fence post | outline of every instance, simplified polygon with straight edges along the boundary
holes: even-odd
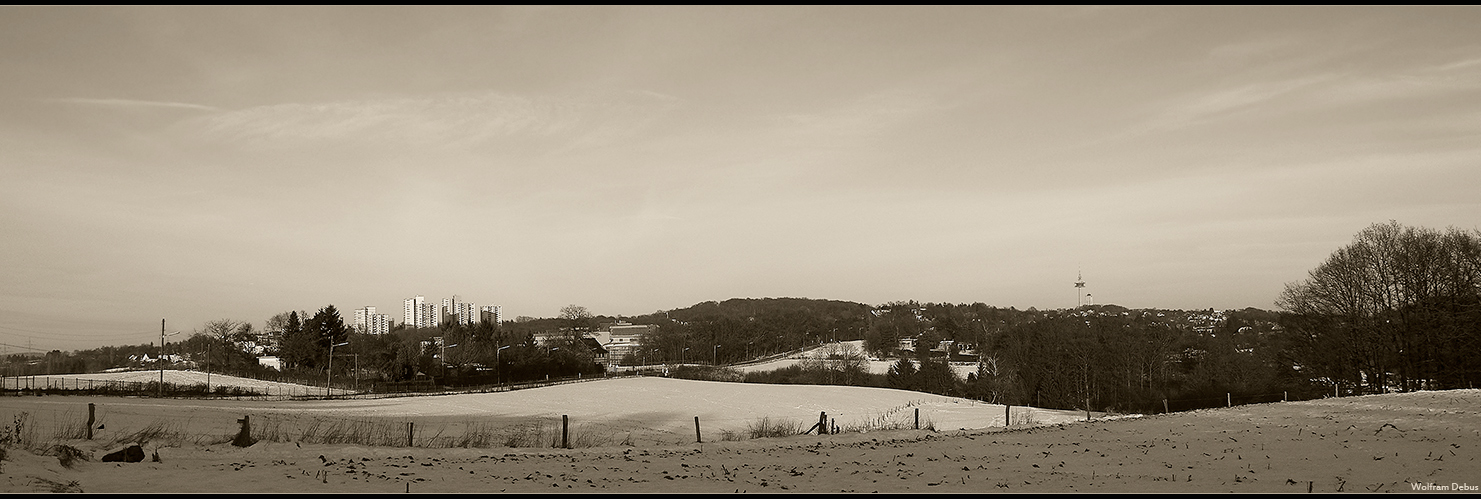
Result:
[[[820,412],[819,430],[819,435],[824,435],[828,434],[828,419],[825,411]]]
[[[90,441],[93,437],[93,432],[95,420],[95,403],[88,403],[88,417],[86,434],[86,438]]]
[[[1285,402],[1289,401],[1288,400],[1288,393],[1285,391],[1283,391],[1283,397],[1282,401]]]
[[[1164,414],[1169,413],[1170,411],[1168,407],[1168,402],[1166,398],[1163,399],[1164,410]]]
[[[1226,392],[1226,408],[1231,407],[1232,407],[1232,397],[1230,393],[1231,392]]]
[[[241,426],[238,434],[233,440],[232,445],[239,447],[246,447],[251,445],[256,442],[250,436],[250,415],[243,415],[245,416],[237,421]]]
[[[920,429],[919,420],[919,409],[918,407],[914,409],[914,429],[918,430]]]
[[[1011,404],[1007,404],[1005,407],[1005,422],[1004,426],[1006,427],[1011,425]]]
[[[568,439],[568,416],[563,414],[562,419],[562,427],[561,448],[569,448]]]
[[[414,426],[414,422],[408,421],[407,426],[407,447],[413,447]]]
[[[695,419],[696,439],[697,444],[702,442],[699,417],[695,415],[694,421]]]

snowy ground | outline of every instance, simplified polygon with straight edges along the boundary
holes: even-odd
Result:
[[[583,432],[648,443],[681,443],[693,440],[695,417],[699,418],[702,433],[718,439],[726,432],[742,433],[765,418],[811,426],[826,411],[832,425],[847,429],[914,428],[918,414],[921,427],[952,430],[1004,426],[1006,414],[1002,405],[902,390],[862,387],[733,383],[650,377],[631,377],[590,381],[504,392],[341,400],[155,399],[151,398],[62,396],[1,398],[0,418],[11,405],[29,406],[41,426],[74,424],[85,415],[86,403],[93,402],[101,420],[110,425],[104,437],[129,434],[157,421],[171,422],[194,436],[224,438],[235,433],[237,419],[247,415],[256,420],[304,425],[316,420],[417,421],[425,432],[456,436],[474,426],[518,427],[539,424],[554,426],[564,418]],[[1012,412],[1016,422],[1029,418],[1041,424],[1086,419],[1082,412],[1017,407]]]
[[[11,389],[30,387],[51,387],[65,389],[86,389],[91,385],[100,387],[109,382],[126,383],[134,382],[141,383],[159,382],[163,372],[163,381],[169,384],[189,386],[209,383],[213,389],[218,386],[229,386],[250,389],[270,396],[325,395],[324,385],[315,386],[259,380],[192,370],[168,370],[143,370],[78,374],[44,375],[0,378],[0,387]],[[345,390],[333,389],[328,393],[340,396],[351,392]]]
[[[984,420],[994,409],[915,394],[846,387],[729,384],[653,378],[589,382],[504,393],[395,399],[278,402],[174,400],[57,396],[0,398],[0,422],[21,411],[53,418],[76,418],[76,408],[92,402],[109,411],[104,437],[61,441],[93,457],[65,468],[55,451],[9,448],[0,466],[0,493],[50,491],[150,493],[171,492],[343,493],[362,492],[932,492],[1394,492],[1426,487],[1466,488],[1481,485],[1481,390],[1463,390],[1339,398],[1007,429],[966,426]],[[646,420],[667,426],[673,416],[739,420],[762,414],[805,417],[822,408],[847,417],[910,401],[942,425],[977,428],[966,430],[898,430],[729,441],[685,441],[564,449],[378,447],[264,442],[242,449],[223,443],[149,441],[144,449],[159,462],[103,463],[96,458],[119,444],[105,433],[163,416],[208,420],[244,413],[409,418],[419,421],[469,417],[523,419],[560,412],[576,419]]]

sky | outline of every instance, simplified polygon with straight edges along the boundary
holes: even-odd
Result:
[[[189,333],[218,318],[262,323],[276,313],[335,306],[345,318],[367,305],[400,323],[403,300],[418,295],[502,306],[505,316],[554,317],[572,303],[599,315],[633,316],[731,298],[800,297],[878,304],[908,300],[1059,310],[1087,301],[1137,308],[1202,309],[1273,308],[1279,294],[1373,223],[1476,230],[1481,216],[1481,7],[101,7],[5,6],[0,18],[0,348],[13,352],[158,342],[160,327]],[[1083,276],[1088,301],[1072,284]]]

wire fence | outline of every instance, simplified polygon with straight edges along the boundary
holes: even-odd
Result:
[[[228,398],[244,400],[366,399],[418,395],[469,393],[485,393],[518,390],[600,379],[640,376],[645,374],[639,371],[611,372],[603,376],[588,376],[580,375],[519,382],[458,382],[454,384],[438,383],[432,379],[401,382],[387,382],[367,383],[364,391],[336,387],[314,386],[279,381],[261,380],[249,386],[228,383],[148,381],[91,378],[84,375],[37,375],[0,378],[0,395],[63,395],[130,396],[178,398]]]
[[[337,415],[334,408],[316,408],[312,411],[270,406],[186,405],[171,402],[143,403],[126,399],[36,399],[16,403],[0,402],[0,445],[42,448],[70,440],[91,439],[114,443],[170,442],[212,445],[230,442],[290,442],[308,444],[348,444],[381,447],[451,448],[566,448],[682,444],[806,434],[829,434],[907,429],[936,430],[931,409],[923,411],[919,401],[861,417],[858,413],[843,421],[825,411],[816,416],[795,414],[778,417],[701,417],[646,415],[576,419],[564,414],[414,417]],[[0,395],[16,397],[55,395],[116,396],[130,397],[205,398],[270,401],[291,400],[337,400],[511,391],[603,379],[599,377],[580,376],[529,382],[481,384],[454,388],[425,382],[377,387],[374,391],[325,395],[323,387],[293,386],[279,392],[223,394],[196,384],[179,385],[73,377],[29,376],[0,378]],[[1003,406],[1003,413],[982,419],[983,427],[1030,426],[1064,420],[1060,412],[1021,406]],[[1289,393],[1226,395],[1222,400],[1224,406],[1292,401]],[[1202,409],[1219,402],[1213,398],[1162,400],[1163,412]]]
[[[173,445],[275,442],[309,444],[340,444],[382,447],[451,448],[577,448],[623,446],[664,446],[809,434],[823,435],[898,429],[935,429],[929,414],[910,404],[864,419],[842,422],[824,412],[816,416],[762,418],[634,415],[630,417],[594,417],[585,421],[562,414],[478,417],[368,417],[272,408],[183,406],[167,401],[145,404],[107,399],[94,403],[68,398],[41,404],[0,404],[0,446],[47,448],[80,440],[96,440],[106,445],[137,444]],[[1018,424],[1031,423],[1033,418],[1023,411],[1014,421]]]

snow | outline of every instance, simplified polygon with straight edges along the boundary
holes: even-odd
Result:
[[[270,396],[285,395],[324,395],[324,385],[310,386],[301,384],[260,380],[192,370],[163,370],[163,381],[169,384],[187,386],[209,383],[213,390],[220,385],[249,389]],[[22,377],[7,377],[0,381],[0,386],[11,389],[30,386],[42,387],[49,386],[67,389],[87,388],[90,382],[97,387],[109,382],[122,383],[134,382],[141,383],[160,382],[161,370],[130,370],[81,374],[39,375]],[[351,394],[349,390],[334,389],[329,392],[335,395]]]
[[[1481,439],[1481,390],[1461,389],[1267,404],[1038,426],[937,431],[903,429],[720,442],[708,428],[703,443],[690,440],[564,449],[380,447],[264,441],[245,448],[228,444],[148,441],[143,446],[158,462],[104,463],[97,457],[121,445],[107,438],[63,441],[93,458],[64,467],[53,450],[9,449],[0,466],[0,492],[184,493],[189,492],[313,493],[488,492],[589,492],[664,493],[705,492],[1067,493],[1082,492],[1203,493],[1410,492],[1424,486],[1477,486]],[[7,397],[0,401],[0,422],[19,410],[43,414],[89,402],[116,409],[107,426],[125,425],[164,415],[201,420],[255,410],[328,415],[395,415],[422,423],[486,413],[520,419],[565,412],[575,419],[604,418],[667,423],[669,415],[743,419],[763,413],[801,418],[823,406],[844,415],[890,406],[913,397],[938,421],[953,421],[962,403],[840,386],[748,385],[647,378],[589,382],[497,394],[399,398],[395,400],[222,401],[105,397]],[[596,401],[603,393],[616,401]]]

